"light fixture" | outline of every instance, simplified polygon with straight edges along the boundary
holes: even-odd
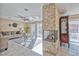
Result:
[[[23,9],[26,11],[28,11],[28,9]]]

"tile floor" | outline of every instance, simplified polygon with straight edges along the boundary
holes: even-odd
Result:
[[[39,53],[41,55],[43,55],[43,50],[42,41],[42,37],[38,37],[35,43],[33,49],[32,47],[32,51]]]
[[[41,37],[37,37],[36,41],[35,41],[35,43],[33,41],[31,42],[31,40],[26,41],[26,44],[24,45],[25,42],[24,42],[24,38],[22,37],[22,38],[13,39],[12,41],[16,42],[17,43],[27,48],[29,48],[30,43],[32,43],[32,45],[31,45],[30,47],[32,48],[31,50],[41,55],[43,55],[43,52],[42,52],[42,38]],[[35,44],[33,45],[33,44]],[[31,46],[33,46],[31,47]],[[27,39],[26,39],[27,40]],[[33,48],[32,47],[33,47]]]
[[[71,42],[70,43],[69,54],[73,56],[79,56],[79,46]]]
[[[42,48],[42,44],[41,39],[40,42],[38,42],[39,40],[37,40],[35,44],[33,49],[32,50],[25,47],[19,44],[18,44],[12,40],[11,41],[10,39],[9,44],[8,50],[1,53],[0,52],[0,56],[39,56],[43,55],[42,49],[44,48]],[[79,56],[79,45],[77,43],[77,45],[72,42],[70,42],[70,48],[66,47],[68,46],[63,46],[59,48],[59,52],[58,50],[57,56]],[[53,56],[53,55],[49,53],[45,53],[44,55],[47,56],[45,55],[49,56]],[[40,47],[40,48],[39,49],[39,47]]]
[[[14,42],[15,41],[10,40],[9,43],[8,50],[1,53],[0,52],[0,56],[39,56],[41,55],[25,47],[21,46],[21,45]]]

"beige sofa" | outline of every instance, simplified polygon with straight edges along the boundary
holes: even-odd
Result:
[[[8,46],[8,39],[10,39],[6,36],[2,37],[0,37],[0,50],[7,50]]]

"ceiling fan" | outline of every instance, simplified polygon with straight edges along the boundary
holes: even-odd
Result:
[[[25,17],[21,15],[17,15],[17,16],[25,21],[27,20],[28,21],[30,20]],[[29,10],[25,8],[24,11],[28,11]]]
[[[17,16],[25,21],[29,21],[30,20],[25,17],[21,15],[17,15]]]

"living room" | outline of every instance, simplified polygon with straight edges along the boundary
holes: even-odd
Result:
[[[42,55],[47,56],[78,56],[79,54],[77,51],[79,51],[78,49],[79,47],[78,41],[79,43],[78,34],[78,25],[79,11],[79,7],[78,9],[79,4],[77,2],[76,4],[72,3],[73,4],[69,3],[28,3],[30,4],[26,3],[3,3],[1,4],[0,2],[0,55],[3,56],[44,56]]]
[[[41,4],[30,4],[24,3],[26,4],[19,4],[16,3],[12,4],[0,4],[0,9],[1,7],[0,12],[1,12],[0,15],[0,44],[1,42],[0,47],[0,53],[1,53],[0,55],[42,55],[42,31],[41,33],[42,29],[42,25],[41,14]],[[38,10],[33,10],[33,9],[37,9]],[[13,44],[13,45],[12,44],[13,42],[16,44]],[[14,45],[17,44],[16,45],[18,46],[13,46]],[[19,51],[22,50],[22,52]],[[28,54],[29,52],[31,54]],[[21,50],[16,50],[19,49]],[[9,52],[12,51],[14,52]],[[27,51],[28,53],[26,53]],[[20,47],[21,46],[23,47]],[[41,48],[38,48],[39,47]],[[4,51],[5,50],[7,51]],[[10,47],[11,44],[12,46],[11,45]]]

